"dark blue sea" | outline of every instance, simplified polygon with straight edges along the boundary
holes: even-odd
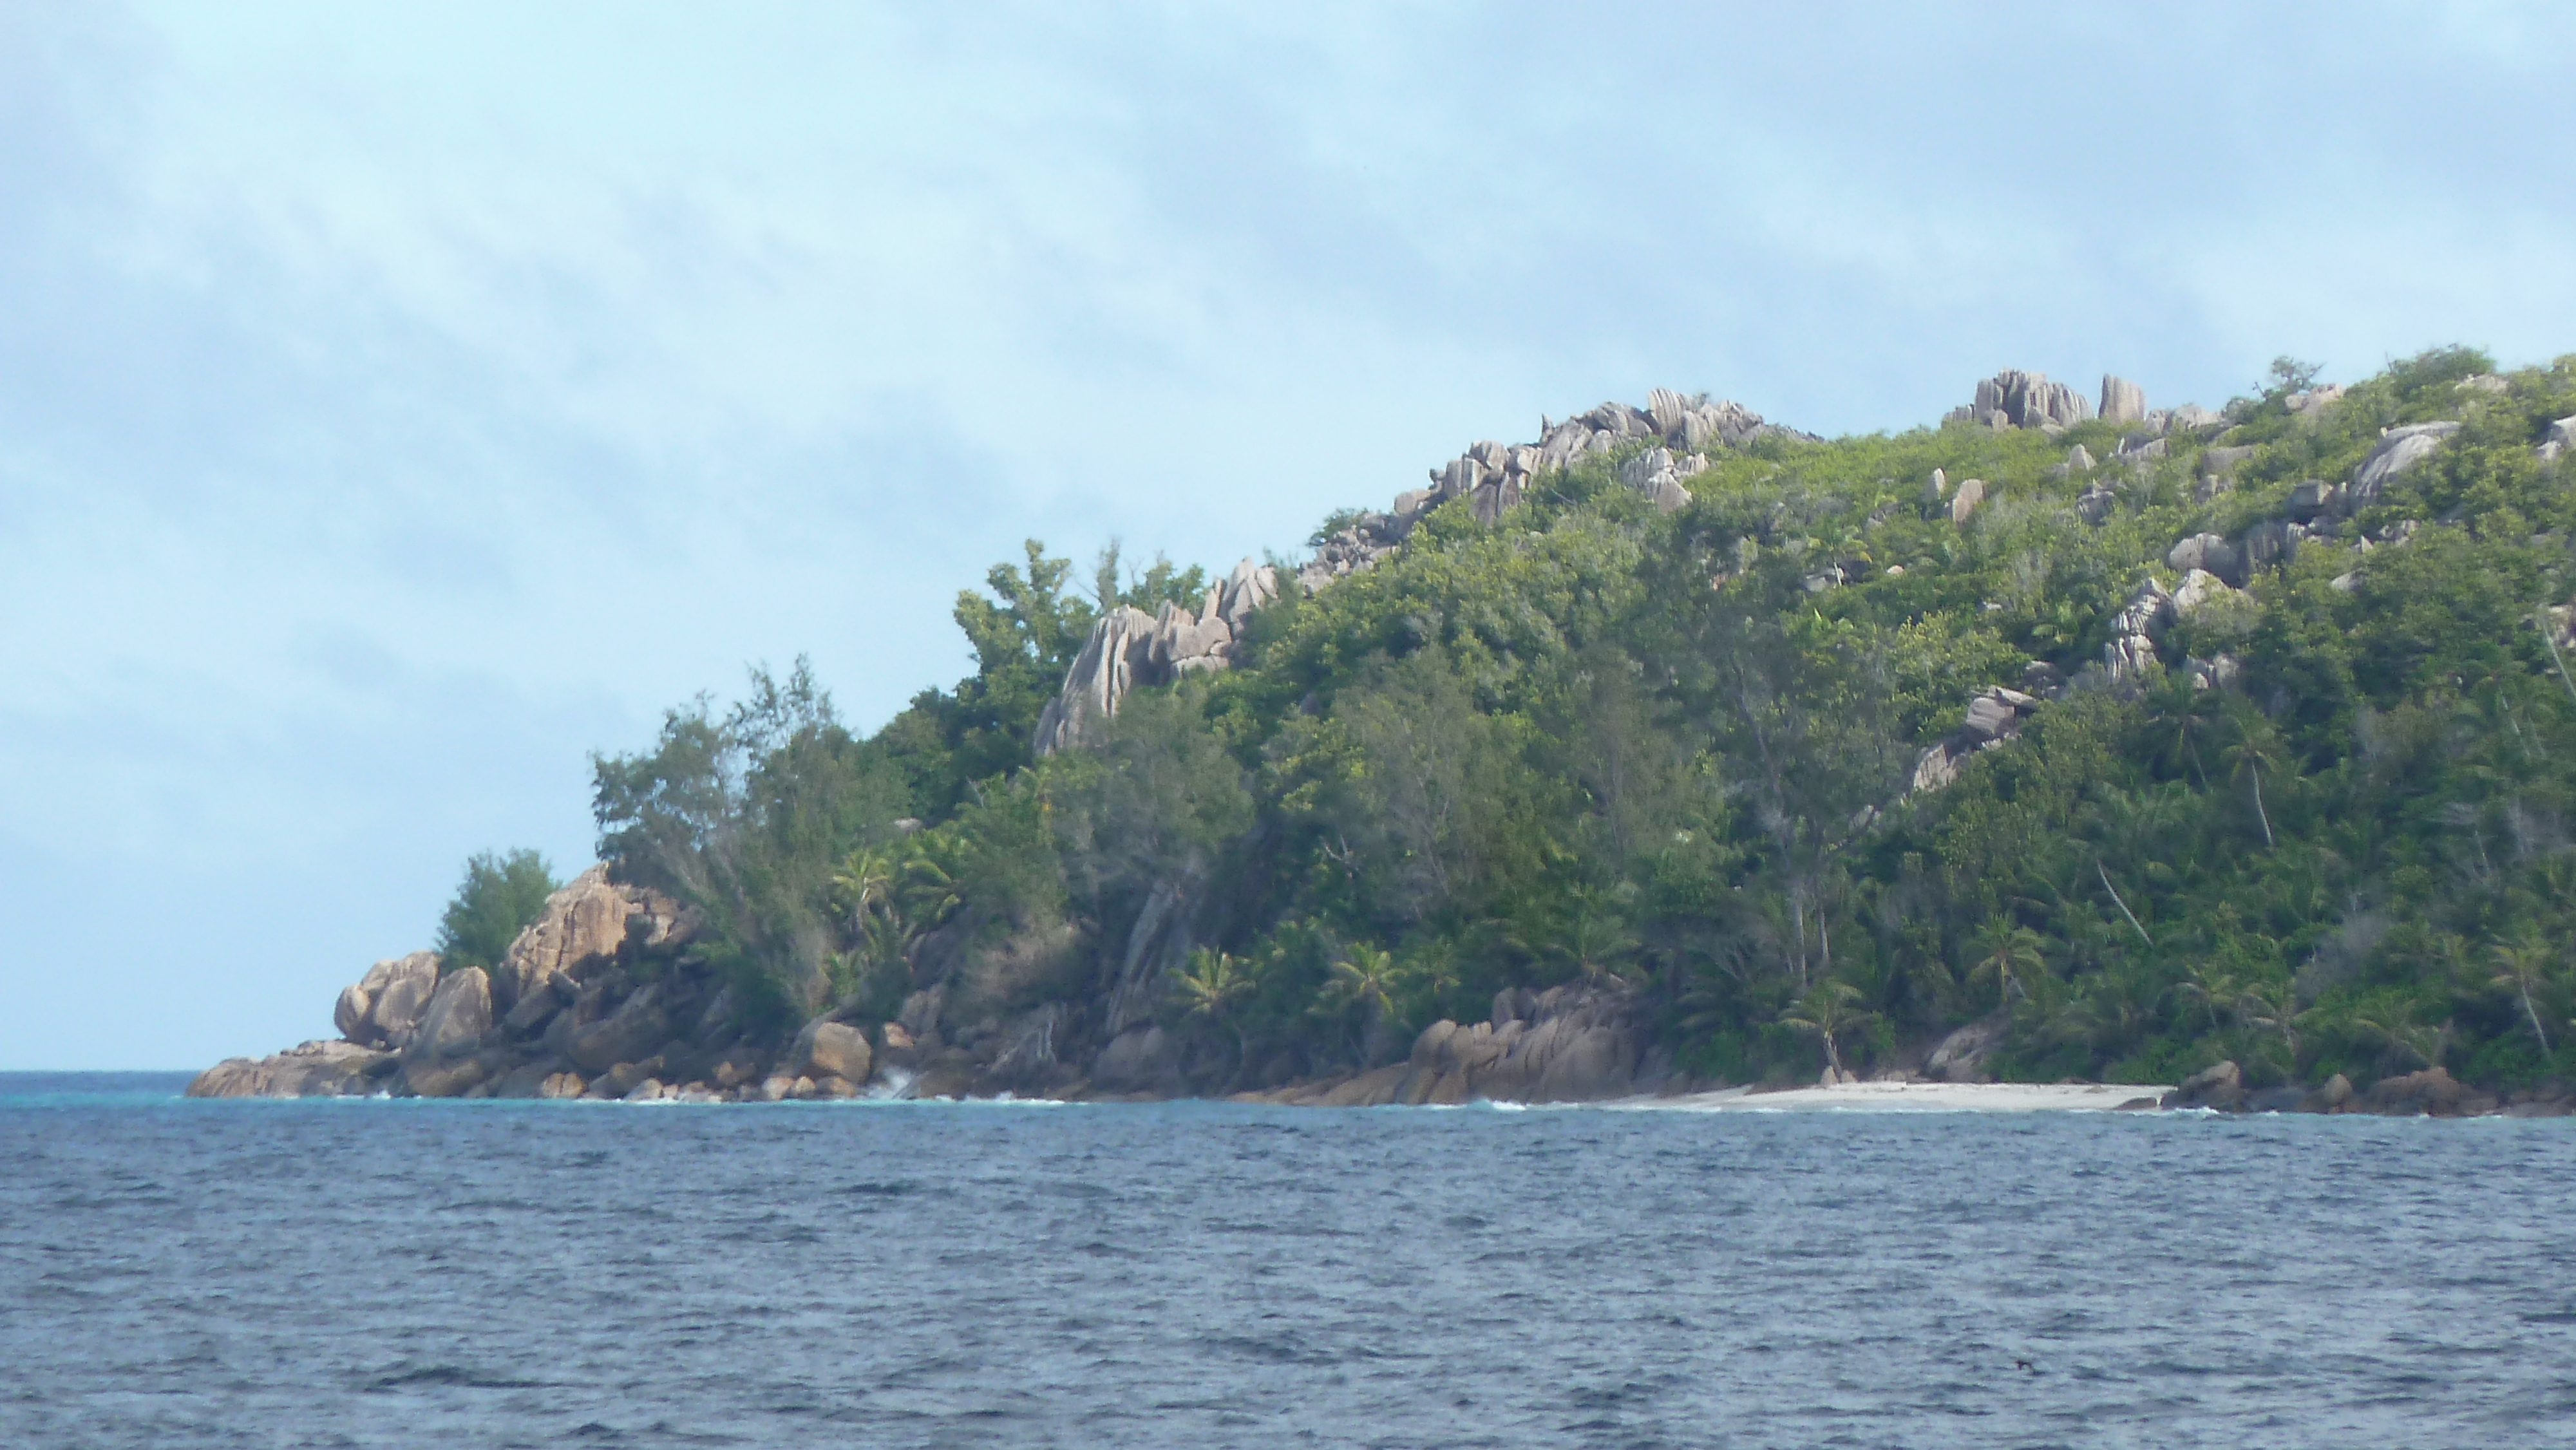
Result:
[[[993,1446],[2520,1446],[2576,1443],[2576,1120],[1792,1113],[889,1104],[692,1107],[570,1103],[182,1102],[179,1076],[0,1076],[0,1444],[12,1447]]]

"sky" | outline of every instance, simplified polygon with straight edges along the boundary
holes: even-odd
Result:
[[[532,845],[567,875],[591,860],[590,755],[646,746],[666,708],[804,654],[860,728],[969,669],[952,602],[1029,537],[1085,562],[1106,542],[1214,567],[1297,544],[1334,507],[1383,504],[1476,439],[1531,440],[1540,420],[1669,385],[1830,436],[1930,424],[2000,367],[2137,379],[2155,407],[2247,393],[2282,353],[2349,380],[2432,345],[2472,343],[2514,366],[2576,350],[2575,8],[2560,4],[1366,5],[67,5],[0,0],[0,991],[0,1070],[192,1068],[329,1034],[332,998],[376,959],[426,946],[469,853]]]

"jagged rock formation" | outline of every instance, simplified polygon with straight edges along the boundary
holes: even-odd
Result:
[[[1398,494],[1390,512],[1365,514],[1325,540],[1298,576],[1309,592],[1371,565],[1400,544],[1423,515],[1444,503],[1464,497],[1477,518],[1490,521],[1521,501],[1532,480],[1548,470],[1568,467],[1588,456],[1645,443],[1658,445],[1621,468],[1621,479],[1668,511],[1685,505],[1691,496],[1681,482],[1707,467],[1706,447],[1739,445],[1764,436],[1813,437],[1766,421],[1738,403],[1658,388],[1651,390],[1646,410],[1611,401],[1561,423],[1542,418],[1539,440],[1522,445],[1477,442],[1459,457],[1430,472],[1430,487]]]
[[[1996,428],[2066,428],[2091,419],[2094,411],[2082,396],[2066,385],[2049,380],[2045,374],[2008,369],[1978,383],[1972,404],[1952,410],[1943,421],[1972,421]]]
[[[1195,615],[1166,602],[1154,616],[1126,605],[1103,614],[1065,677],[1058,696],[1042,713],[1031,741],[1035,755],[1043,757],[1079,742],[1094,724],[1114,717],[1127,692],[1141,685],[1162,685],[1195,671],[1226,669],[1232,660],[1236,635],[1256,609],[1278,597],[1276,570],[1245,558],[1226,580],[1211,586]]]

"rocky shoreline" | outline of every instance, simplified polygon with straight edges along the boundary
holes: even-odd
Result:
[[[915,993],[895,1019],[869,1023],[826,1012],[793,1030],[762,1030],[738,1021],[730,994],[687,949],[697,929],[689,913],[663,895],[617,882],[596,867],[556,893],[496,966],[447,969],[427,951],[379,962],[337,998],[338,1040],[308,1042],[266,1058],[232,1058],[198,1075],[189,1097],[392,1097],[724,1102],[1003,1098],[1125,1103],[1209,1096],[1178,1036],[1155,1024],[1130,1025],[1086,1058],[1064,1055],[1086,1032],[1061,1003],[1018,1020],[953,1027],[940,989]],[[1275,1066],[1259,1086],[1213,1094],[1237,1101],[1324,1107],[1498,1103],[1653,1103],[1684,1107],[2043,1107],[2455,1116],[2576,1114],[2576,1097],[2558,1083],[2499,1096],[2465,1087],[2437,1066],[2358,1089],[2339,1075],[2320,1088],[2249,1087],[2237,1063],[2220,1063],[2168,1091],[2080,1083],[2027,1088],[1991,1083],[1982,1070],[2003,1026],[1993,1018],[1955,1030],[1914,1061],[1864,1080],[1830,1073],[1814,1087],[1742,1088],[1692,1078],[1655,1042],[1643,995],[1616,982],[1500,992],[1486,1021],[1440,1021],[1421,1032],[1404,1059],[1360,1072],[1309,1076]]]

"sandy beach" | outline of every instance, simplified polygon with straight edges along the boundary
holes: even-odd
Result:
[[[1980,1111],[1984,1112],[2105,1111],[2142,1099],[2150,1106],[2171,1088],[2161,1085],[2055,1084],[1976,1084],[1869,1082],[1766,1092],[1743,1088],[1618,1104],[1623,1107],[1685,1111]]]

